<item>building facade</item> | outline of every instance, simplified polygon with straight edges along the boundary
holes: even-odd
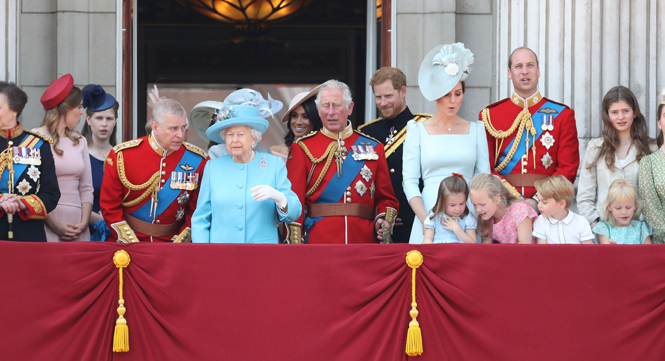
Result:
[[[541,71],[540,90],[543,95],[571,106],[575,111],[582,155],[588,139],[599,136],[602,125],[600,105],[605,92],[615,85],[626,85],[635,93],[649,124],[650,135],[655,137],[657,130],[655,114],[660,92],[665,86],[665,3],[657,0],[532,0],[392,0],[390,5],[392,50],[392,64],[406,72],[408,82],[407,102],[413,111],[434,113],[434,103],[426,101],[418,91],[417,76],[422,59],[436,45],[458,41],[464,43],[475,55],[472,73],[468,79],[464,102],[459,115],[469,120],[476,119],[480,110],[486,105],[509,96],[512,87],[507,75],[508,54],[517,46],[529,46],[539,55]],[[39,126],[43,115],[38,99],[51,80],[59,74],[72,73],[78,86],[96,82],[115,96],[122,87],[122,0],[0,0],[0,17],[4,25],[0,30],[0,79],[15,82],[25,90],[30,100],[23,114],[25,127]],[[356,102],[368,100],[356,93]],[[141,6],[141,0],[133,0],[134,7]]]

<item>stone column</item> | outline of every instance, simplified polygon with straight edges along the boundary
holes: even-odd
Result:
[[[116,2],[108,0],[23,0],[20,15],[19,83],[29,96],[29,101],[23,115],[23,121],[26,128],[36,127],[41,124],[44,112],[39,101],[43,92],[54,78],[70,72],[75,80],[75,85],[81,87],[90,83],[101,84],[109,94],[116,95]]]
[[[454,42],[456,38],[456,19],[455,15],[456,7],[456,0],[399,0],[393,2],[397,12],[396,19],[397,42],[396,47],[397,51],[395,67],[399,68],[407,75],[407,104],[413,113],[421,112],[434,113],[436,108],[435,104],[426,100],[421,94],[417,83],[420,64],[427,53],[437,45]]]

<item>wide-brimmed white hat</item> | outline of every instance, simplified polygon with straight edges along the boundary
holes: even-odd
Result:
[[[320,85],[308,92],[303,92],[298,94],[291,100],[290,105],[288,109],[284,115],[281,121],[285,122],[289,120],[290,113],[296,108],[309,99],[316,96],[318,92],[321,85]]]
[[[430,101],[434,101],[446,95],[461,81],[465,81],[471,70],[470,65],[474,62],[474,57],[472,52],[464,47],[464,43],[456,43],[441,45],[436,47],[428,53],[421,64],[418,77],[418,81],[421,92],[426,99]]]
[[[200,103],[194,106],[190,113],[189,119],[190,119],[192,126],[196,133],[207,143],[211,140],[206,135],[206,131],[211,124],[212,118],[215,111],[221,110],[224,106],[223,102],[208,100]]]

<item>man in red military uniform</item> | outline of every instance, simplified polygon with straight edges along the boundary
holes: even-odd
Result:
[[[313,132],[301,138],[291,146],[287,163],[288,177],[305,210],[296,223],[289,224],[288,240],[292,243],[299,243],[300,234],[305,234],[306,243],[347,243],[370,243],[380,241],[387,242],[397,214],[398,203],[394,194],[382,143],[352,129],[348,117],[354,108],[348,85],[335,80],[329,80],[321,86],[316,101],[324,128],[319,132]],[[297,230],[302,224],[304,231]]]
[[[508,75],[514,85],[514,92],[511,97],[490,105],[481,111],[480,116],[486,127],[492,173],[499,175],[507,186],[525,197],[531,206],[537,209],[534,182],[552,175],[562,175],[572,182],[575,181],[579,164],[579,146],[574,111],[567,106],[542,97],[538,91],[538,80],[540,72],[537,56],[532,50],[523,47],[514,50],[509,59]]]
[[[158,241],[191,242],[191,216],[196,206],[199,188],[198,187],[208,155],[201,149],[183,141],[185,134],[187,123],[185,110],[176,100],[162,99],[153,107],[152,134],[117,145],[109,153],[106,160],[104,177],[100,197],[100,204],[103,217],[112,234],[109,238],[118,242]]]

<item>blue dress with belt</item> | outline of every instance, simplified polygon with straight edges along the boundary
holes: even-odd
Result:
[[[291,189],[291,184],[287,177],[285,162],[280,157],[257,152],[255,158],[246,164],[237,163],[228,155],[209,161],[205,166],[196,209],[192,217],[192,242],[199,243],[279,243],[278,222],[290,223],[298,219],[302,211],[302,206],[297,196]],[[251,189],[259,185],[268,185],[283,193],[287,199],[288,208],[286,214],[281,214],[274,200],[256,201],[251,195]]]

